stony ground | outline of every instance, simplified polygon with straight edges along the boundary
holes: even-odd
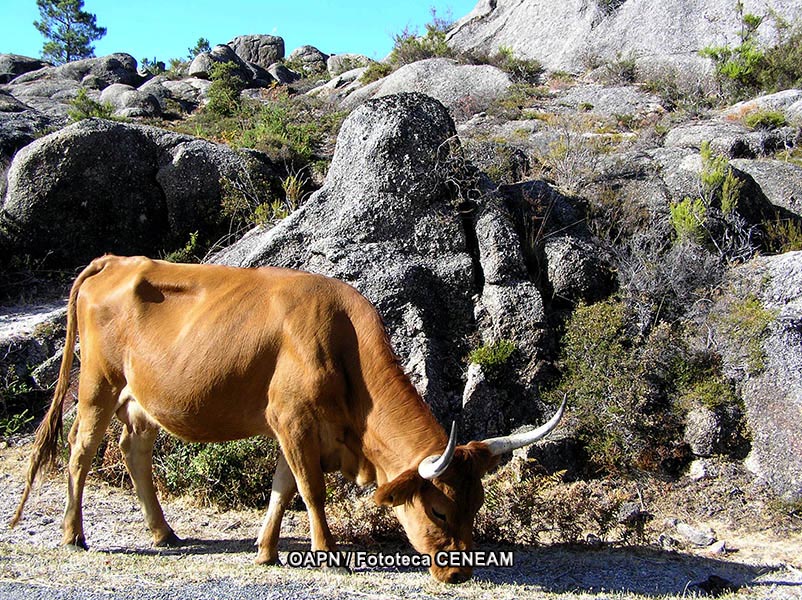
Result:
[[[90,479],[84,511],[90,552],[77,552],[58,548],[64,484],[60,475],[44,478],[31,498],[22,522],[15,530],[0,529],[0,598],[95,598],[99,599],[202,598],[492,598],[496,600],[519,598],[679,598],[709,592],[735,598],[802,598],[802,538],[798,528],[780,529],[753,522],[752,532],[728,527],[746,525],[736,520],[711,520],[731,551],[716,556],[704,551],[667,552],[648,547],[585,549],[561,547],[513,548],[514,566],[479,569],[473,581],[460,586],[448,586],[434,581],[423,570],[407,569],[359,568],[351,575],[336,575],[305,568],[255,566],[254,540],[262,517],[258,511],[222,511],[194,505],[189,498],[165,501],[166,517],[187,543],[181,549],[152,550],[133,492]],[[25,443],[0,449],[0,519],[7,523],[21,492],[29,445]],[[290,512],[285,519],[281,553],[309,549],[305,513]],[[667,499],[681,513],[693,512],[694,503],[685,492],[685,506],[677,498]],[[375,547],[358,549],[384,553],[409,552],[409,547]],[[700,514],[711,511],[702,505]]]

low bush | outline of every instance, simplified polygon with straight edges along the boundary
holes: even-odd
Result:
[[[245,88],[246,84],[236,73],[237,65],[232,62],[214,63],[210,69],[211,84],[207,92],[208,102],[203,109],[219,116],[234,116],[238,111],[241,104],[241,93]]]
[[[743,122],[748,127],[754,129],[760,129],[767,130],[776,129],[787,125],[787,120],[785,116],[782,112],[773,110],[760,110],[751,112],[744,116]]]
[[[89,97],[86,88],[79,88],[76,97],[69,102],[69,106],[67,113],[70,122],[75,122],[90,118],[114,119],[114,108],[109,102],[101,103]]]

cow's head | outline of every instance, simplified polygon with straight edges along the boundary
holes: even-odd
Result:
[[[429,554],[432,559],[431,573],[438,580],[449,583],[461,583],[471,578],[472,567],[440,566],[435,559],[439,551],[470,551],[473,546],[472,534],[474,518],[485,498],[481,480],[482,476],[496,465],[503,454],[532,443],[546,435],[556,427],[565,409],[565,398],[560,408],[546,424],[532,431],[457,446],[454,426],[443,454],[427,457],[415,468],[411,468],[379,487],[374,496],[377,503],[393,507],[411,543],[418,552]]]

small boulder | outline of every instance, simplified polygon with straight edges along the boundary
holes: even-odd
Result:
[[[115,115],[118,116],[131,118],[136,117],[155,117],[161,115],[161,105],[158,99],[151,94],[134,88],[124,84],[112,84],[103,90],[100,96],[100,103],[110,103],[115,109]]]
[[[304,45],[292,51],[288,57],[288,62],[293,65],[299,65],[301,70],[309,74],[318,74],[326,72],[328,56],[315,47],[310,45]]]
[[[450,59],[433,58],[405,65],[386,77],[363,87],[353,92],[342,101],[343,108],[353,108],[368,99],[404,92],[419,92],[435,98],[445,105],[454,116],[467,117],[487,109],[491,102],[503,94],[512,83],[508,75],[495,67],[488,65],[461,65]]]
[[[283,38],[271,35],[242,35],[232,39],[228,44],[239,57],[244,61],[249,63],[253,63],[267,70],[273,64],[283,59],[285,55],[285,47]]]
[[[205,79],[211,79],[213,64],[234,63],[236,67],[234,74],[246,83],[250,82],[253,77],[253,72],[243,60],[227,45],[217,45],[209,52],[201,52],[194,58],[189,67],[188,72],[189,76]]]
[[[360,54],[348,53],[330,55],[327,60],[326,65],[329,75],[335,77],[349,71],[359,68],[367,67],[371,62],[376,62],[366,56]]]

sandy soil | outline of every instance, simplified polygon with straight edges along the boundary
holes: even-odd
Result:
[[[84,513],[89,553],[58,548],[65,483],[60,475],[44,477],[30,498],[23,520],[15,530],[0,528],[0,598],[296,598],[442,598],[678,598],[710,591],[734,598],[802,598],[802,538],[798,529],[754,523],[750,532],[739,521],[720,514],[707,520],[730,550],[716,555],[705,550],[669,552],[649,547],[582,549],[562,547],[496,548],[513,552],[514,566],[479,568],[473,581],[456,587],[435,582],[421,569],[359,567],[347,577],[299,567],[259,567],[253,564],[254,543],[262,515],[256,510],[225,511],[193,505],[191,498],[164,501],[165,512],[176,532],[188,542],[181,549],[153,550],[132,492],[89,478]],[[22,488],[29,444],[0,448],[0,518],[6,523],[15,507]],[[305,512],[289,512],[285,519],[280,550],[285,561],[288,552],[308,550],[309,545]],[[408,546],[357,548],[345,545],[345,550],[365,550],[376,553],[412,552]],[[697,510],[665,495],[675,514],[700,514]],[[691,490],[684,490],[681,497],[691,498]],[[658,520],[663,508],[655,506]]]

